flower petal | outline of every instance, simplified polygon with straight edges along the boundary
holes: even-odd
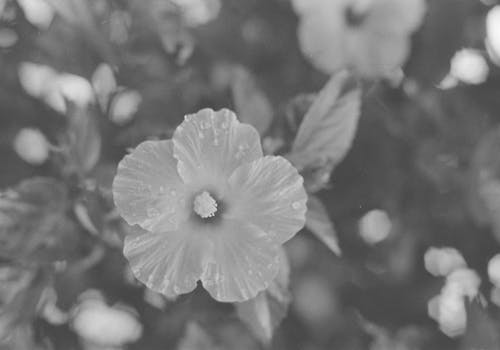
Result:
[[[140,144],[132,153],[128,155],[119,163],[117,173],[113,183],[113,192],[115,204],[123,218],[131,225],[138,224],[143,228],[149,231],[162,232],[176,229],[180,223],[187,217],[188,213],[185,206],[185,197],[183,184],[177,172],[177,162],[173,155],[173,141],[146,141]]]
[[[252,126],[240,123],[233,112],[227,109],[216,111],[209,109],[202,109],[198,113],[185,116],[185,120],[176,130],[173,137],[174,147],[174,156],[178,161],[178,171],[183,180],[188,183],[197,183],[207,184],[220,183],[221,179],[225,179],[240,165],[262,157],[262,151],[258,132]]]
[[[279,246],[257,227],[238,220],[225,220],[221,229],[212,236],[211,256],[205,266],[205,270],[201,278],[203,286],[211,295],[215,299],[222,302],[240,302],[253,298],[261,291],[265,290],[275,278],[279,270],[280,264]]]
[[[279,243],[283,243],[295,235],[304,225],[305,219],[307,195],[303,186],[303,179],[289,161],[279,156],[266,156],[238,168],[231,176],[229,180],[230,189],[227,200],[229,205],[227,216],[238,218],[257,226],[264,232],[271,236]]]
[[[203,269],[202,264],[203,256],[207,244],[204,239],[192,239],[194,233],[186,225],[182,225],[179,230],[162,233],[153,233],[138,230],[134,233],[127,236],[124,243],[124,254],[128,260],[135,277],[155,292],[161,293],[168,297],[173,298],[180,294],[188,293],[195,289]]]

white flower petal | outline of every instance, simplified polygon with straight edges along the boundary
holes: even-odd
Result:
[[[174,147],[174,156],[178,161],[178,171],[183,180],[188,183],[205,184],[221,183],[240,165],[262,157],[259,134],[252,126],[240,123],[233,112],[226,109],[215,111],[208,109],[204,109],[195,114],[187,115],[184,121],[176,130],[173,137]]]
[[[124,245],[124,253],[136,278],[154,291],[162,294],[169,298],[173,298],[181,294],[189,293],[196,288],[197,283],[203,271],[203,262],[207,245],[206,238],[201,235],[206,232],[196,232],[187,225],[182,225],[179,230],[160,233],[151,233],[138,230],[134,233],[126,237]]]
[[[184,188],[181,180],[177,172],[177,162],[173,155],[173,141],[167,141],[146,141],[140,144],[132,153],[128,155],[119,163],[117,173],[113,183],[113,192],[115,204],[123,218],[131,225],[138,224],[143,228],[150,231],[161,232],[172,230],[177,228],[180,222],[184,220],[188,214],[186,207]]]
[[[259,228],[240,221],[224,220],[223,228],[213,237],[212,244],[211,257],[208,261],[201,279],[204,287],[214,299],[224,302],[239,302],[253,298],[261,291],[267,288],[277,275],[280,267],[280,258],[278,246],[263,232]]]
[[[264,232],[280,243],[287,241],[297,233],[304,225],[305,219],[307,196],[303,184],[303,179],[289,161],[282,157],[276,156],[266,156],[238,168],[231,176],[229,180],[230,188],[228,195],[229,206],[227,215],[240,219],[257,226]]]

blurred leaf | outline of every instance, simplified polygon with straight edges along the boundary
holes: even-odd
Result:
[[[12,336],[16,329],[29,325],[33,320],[36,314],[39,301],[46,286],[49,281],[48,274],[42,271],[37,271],[16,266],[0,266],[0,345],[4,342],[12,341]]]
[[[296,136],[301,123],[310,108],[314,102],[316,98],[316,94],[312,93],[306,94],[300,94],[291,99],[287,104],[286,109],[286,117],[287,125],[291,132]]]
[[[487,223],[491,226],[498,241],[500,241],[500,139],[500,128],[497,127],[483,136],[476,149],[473,160],[471,185],[470,202],[469,206],[476,220],[480,223]]]
[[[183,337],[179,342],[176,350],[219,350],[223,348],[217,346],[213,338],[198,324],[194,322],[190,322],[186,327],[185,333]]]
[[[71,248],[76,241],[74,236],[75,230],[74,225],[65,215],[68,203],[67,193],[65,187],[55,180],[48,178],[34,178],[21,182],[16,188],[0,193],[0,256],[25,262],[51,262],[67,257],[67,250]]]
[[[102,196],[98,189],[93,190],[87,190],[82,192],[80,196],[76,200],[73,210],[77,219],[86,230],[92,234],[96,235],[103,232],[105,221],[105,216],[109,213],[111,209],[106,201]]]
[[[96,69],[93,74],[91,78],[91,83],[102,111],[106,113],[111,94],[116,90],[117,86],[116,80],[112,69],[109,65],[105,63],[101,63]]]
[[[99,127],[95,116],[87,109],[77,108],[75,105],[70,112],[70,120],[67,133],[68,133],[68,164],[72,165],[68,171],[76,171],[80,174],[84,174],[90,172],[95,166],[100,158],[101,148],[101,137]]]
[[[308,209],[306,215],[306,222],[305,227],[309,230],[332,251],[337,255],[341,255],[341,251],[338,242],[337,234],[334,226],[322,202],[315,196],[309,195],[307,205]]]
[[[343,71],[333,76],[320,92],[303,119],[292,147],[289,157],[292,162],[301,170],[319,161],[334,167],[343,159],[350,148],[356,132],[360,113],[361,97],[361,91],[347,73]]]
[[[242,320],[262,343],[268,345],[272,339],[274,330],[280,323],[286,315],[291,298],[288,288],[289,284],[290,267],[285,253],[282,249],[281,254],[281,266],[278,275],[268,288],[268,289],[260,293],[254,298],[247,301],[235,304],[238,317]]]
[[[500,349],[500,330],[497,324],[495,324],[488,314],[486,310],[478,298],[467,304],[467,327],[460,348],[462,350],[496,350]]]
[[[267,98],[257,85],[257,83],[249,71],[242,67],[235,67],[233,70],[231,85],[231,89],[236,111],[238,116],[241,121],[252,125],[258,130],[261,135],[267,131],[272,121],[273,115],[273,109]]]
[[[117,64],[118,59],[112,47],[100,30],[99,26],[97,24],[92,11],[90,2],[78,0],[45,0],[55,11],[59,16],[72,25],[79,29],[89,44],[101,57],[105,61],[111,64]]]
[[[19,38],[16,32],[8,28],[0,28],[0,48],[5,49],[5,48],[9,48],[17,43]]]
[[[449,62],[455,52],[464,46],[464,37],[470,29],[467,26],[467,20],[474,11],[474,7],[479,7],[483,5],[478,2],[465,0],[442,0],[438,1],[427,1],[427,14],[423,26],[415,35],[413,49],[412,53],[405,69],[406,73],[424,85],[429,86],[433,86],[439,83],[446,75],[449,69]],[[447,17],[447,21],[442,19]]]

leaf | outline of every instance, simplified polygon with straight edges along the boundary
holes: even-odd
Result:
[[[30,269],[12,265],[2,265],[0,268],[0,348],[3,341],[10,338],[17,328],[28,326],[35,318],[43,291],[46,287],[50,279],[48,274],[41,270]]]
[[[70,113],[70,122],[68,128],[68,134],[69,138],[68,143],[69,155],[68,163],[72,165],[69,170],[78,172],[80,174],[85,174],[91,171],[96,165],[100,157],[101,149],[101,137],[97,121],[94,115],[87,110],[73,106]]]
[[[258,86],[257,83],[249,71],[242,67],[235,67],[233,71],[231,85],[231,90],[237,115],[241,121],[253,125],[262,136],[268,129],[272,121],[273,115],[273,109],[268,99]]]
[[[496,350],[500,348],[500,339],[498,326],[493,321],[479,299],[475,299],[466,305],[467,311],[467,327],[460,348],[462,350]]]
[[[65,215],[68,199],[65,187],[54,179],[46,178],[34,178],[21,182],[16,188],[0,193],[0,257],[27,262],[52,262],[66,257],[76,240],[74,236],[75,229],[72,223]]]
[[[17,43],[19,38],[16,32],[8,28],[0,28],[0,48],[4,49],[9,48]]]
[[[54,10],[57,15],[76,28],[83,35],[90,47],[94,49],[104,61],[114,64],[119,61],[118,60],[112,46],[102,33],[94,15],[91,2],[76,0],[45,0]]]
[[[291,298],[288,288],[289,284],[290,267],[285,253],[282,249],[281,254],[281,267],[278,275],[268,288],[268,289],[260,293],[254,298],[244,302],[239,303],[235,303],[237,315],[247,326],[262,343],[267,345],[271,342],[274,330],[280,323],[286,315]]]
[[[347,72],[342,71],[331,78],[320,92],[304,117],[294,141],[289,159],[301,170],[318,161],[322,161],[334,167],[343,159],[350,148],[356,132],[360,113],[361,99],[361,90],[353,81]]]
[[[489,224],[492,228],[497,240],[500,241],[500,158],[498,150],[500,149],[500,126],[485,134],[476,149],[473,160],[470,194],[470,202],[469,207],[478,223]]]
[[[337,234],[334,226],[322,202],[315,196],[309,195],[307,205],[308,209],[306,215],[306,222],[305,227],[309,230],[332,251],[337,255],[341,256],[341,251],[338,242]]]
[[[177,350],[220,350],[222,347],[217,346],[215,341],[210,334],[207,333],[199,324],[194,322],[190,322],[186,327],[185,333],[177,346]]]
[[[97,189],[86,189],[85,191],[81,191],[80,196],[75,199],[74,203],[73,211],[81,226],[87,230],[90,233],[94,235],[102,234],[105,227],[105,215],[111,211],[111,209],[106,201],[102,196],[101,192]]]

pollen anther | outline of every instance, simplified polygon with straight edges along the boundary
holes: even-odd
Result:
[[[195,213],[199,215],[202,218],[206,218],[213,217],[217,211],[217,202],[207,191],[203,191],[203,192],[195,197],[194,202],[194,209]]]

